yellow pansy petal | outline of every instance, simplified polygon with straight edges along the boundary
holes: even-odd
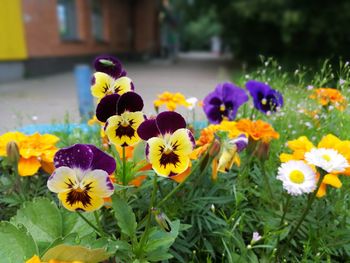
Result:
[[[112,195],[114,191],[114,188],[112,183],[109,178],[109,175],[103,170],[94,170],[85,174],[85,175],[82,181],[81,180],[81,185],[82,185],[89,188],[89,194],[102,197],[108,197]]]
[[[54,171],[54,172],[49,178],[47,184],[48,189],[53,192],[58,193],[62,192],[66,192],[70,190],[70,185],[76,185],[78,184],[78,180],[76,176],[76,172],[72,169],[68,167],[63,166],[58,168]]]
[[[18,169],[19,175],[24,176],[30,176],[35,174],[39,169],[41,165],[40,161],[35,157],[31,157],[26,159],[21,157],[18,164]]]
[[[184,172],[187,168],[189,164],[189,156],[180,156],[173,152],[169,153],[163,153],[163,151],[166,147],[166,141],[162,138],[154,137],[148,140],[149,149],[149,153],[148,155],[149,161],[152,165],[152,167],[158,175],[166,177],[172,174],[172,173],[176,174]]]
[[[340,180],[337,175],[333,174],[327,174],[324,178],[322,182],[323,183],[329,185],[330,185],[336,188],[340,188],[342,186],[342,182]]]
[[[189,132],[187,129],[183,128],[176,130],[171,136],[169,141],[171,145],[175,145],[177,146],[175,150],[174,148],[174,152],[180,155],[188,155],[192,153],[193,149],[193,144],[189,136]]]
[[[131,85],[132,82],[130,78],[124,76],[117,79],[114,83],[113,90],[114,88],[114,93],[117,93],[121,95],[127,92],[132,90]]]
[[[218,170],[219,171],[224,173],[228,172],[231,168],[233,164],[235,159],[236,149],[234,148],[232,149],[224,149],[224,150],[219,159]]]
[[[103,206],[104,202],[103,198],[99,196],[93,195],[87,192],[87,193],[80,192],[80,193],[75,192],[75,190],[71,190],[71,191],[62,192],[58,194],[58,198],[62,203],[65,208],[71,211],[84,211],[88,212],[96,210]]]
[[[102,98],[108,94],[110,94],[114,93],[113,90],[114,83],[115,81],[112,77],[105,73],[99,72],[97,72],[93,74],[93,79],[91,88],[91,92],[94,97],[98,98]]]
[[[131,146],[137,144],[141,140],[136,131],[140,125],[144,120],[144,116],[142,112],[125,112],[121,115],[116,115],[111,117],[107,120],[107,124],[105,132],[108,138],[113,144],[123,146]]]

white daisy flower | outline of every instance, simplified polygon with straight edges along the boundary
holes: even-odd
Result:
[[[345,157],[337,152],[337,151],[333,149],[319,148],[314,148],[310,151],[306,153],[305,154],[305,159],[309,164],[314,165],[321,168],[329,173],[339,172],[343,172],[345,169],[349,167],[349,164]]]
[[[303,161],[292,160],[282,164],[279,168],[278,171],[277,179],[282,181],[283,187],[289,194],[294,195],[300,195],[304,193],[309,193],[314,191],[316,187],[316,175],[313,169]]]

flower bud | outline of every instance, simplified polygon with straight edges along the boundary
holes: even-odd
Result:
[[[11,141],[7,143],[6,147],[6,151],[9,162],[13,164],[17,164],[19,160],[20,156],[19,152],[19,148],[16,142],[15,141]]]
[[[219,153],[221,148],[221,144],[220,144],[219,140],[215,139],[212,146],[209,151],[209,155],[212,157],[214,157]]]
[[[171,228],[170,221],[166,215],[162,212],[158,211],[157,209],[153,209],[152,212],[154,213],[155,217],[155,219],[158,224],[163,230],[167,232],[171,232]]]

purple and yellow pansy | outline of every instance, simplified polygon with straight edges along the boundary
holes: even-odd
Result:
[[[105,133],[112,144],[123,146],[132,146],[141,140],[136,131],[139,126],[144,120],[144,115],[141,111],[143,107],[143,100],[136,92],[127,92],[122,95],[116,94],[108,95],[101,100],[96,109],[96,116],[99,121],[106,122],[105,127]]]
[[[108,95],[117,93],[121,95],[122,94],[129,91],[134,90],[134,86],[131,79],[126,76],[126,71],[122,67],[121,62],[117,59],[111,56],[100,56],[95,59],[94,66],[96,71],[93,75],[91,83],[91,92],[93,96],[100,99]]]
[[[76,144],[67,148],[60,149],[55,155],[54,160],[55,170],[48,180],[47,185],[50,191],[58,194],[58,197],[64,207],[71,211],[85,211],[89,212],[99,209],[104,203],[103,199],[111,196],[114,191],[114,187],[109,175],[115,171],[116,165],[115,159],[92,145],[84,144]]]
[[[186,123],[183,117],[178,113],[170,111],[160,113],[155,119],[150,119],[143,122],[139,127],[137,131],[141,139],[147,141],[146,150],[146,155],[155,172],[159,175],[165,177],[170,177],[184,172],[189,167],[190,161],[190,155],[195,145],[195,140],[190,130],[186,129]]]

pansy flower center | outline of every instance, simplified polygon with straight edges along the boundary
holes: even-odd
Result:
[[[262,105],[266,105],[267,103],[267,99],[265,98],[264,97],[261,101]]]
[[[160,165],[165,167],[166,166],[169,164],[174,164],[172,165],[177,166],[180,161],[178,154],[177,154],[173,151],[176,151],[179,146],[178,142],[177,141],[173,142],[167,142],[167,139],[166,142],[163,146],[160,146],[159,148],[161,155],[160,161]]]
[[[297,170],[293,170],[289,175],[290,180],[294,183],[297,184],[302,184],[304,182],[305,178],[304,174],[301,171]]]
[[[220,105],[220,111],[223,112],[227,109],[226,108],[225,105],[221,104],[223,105]]]

